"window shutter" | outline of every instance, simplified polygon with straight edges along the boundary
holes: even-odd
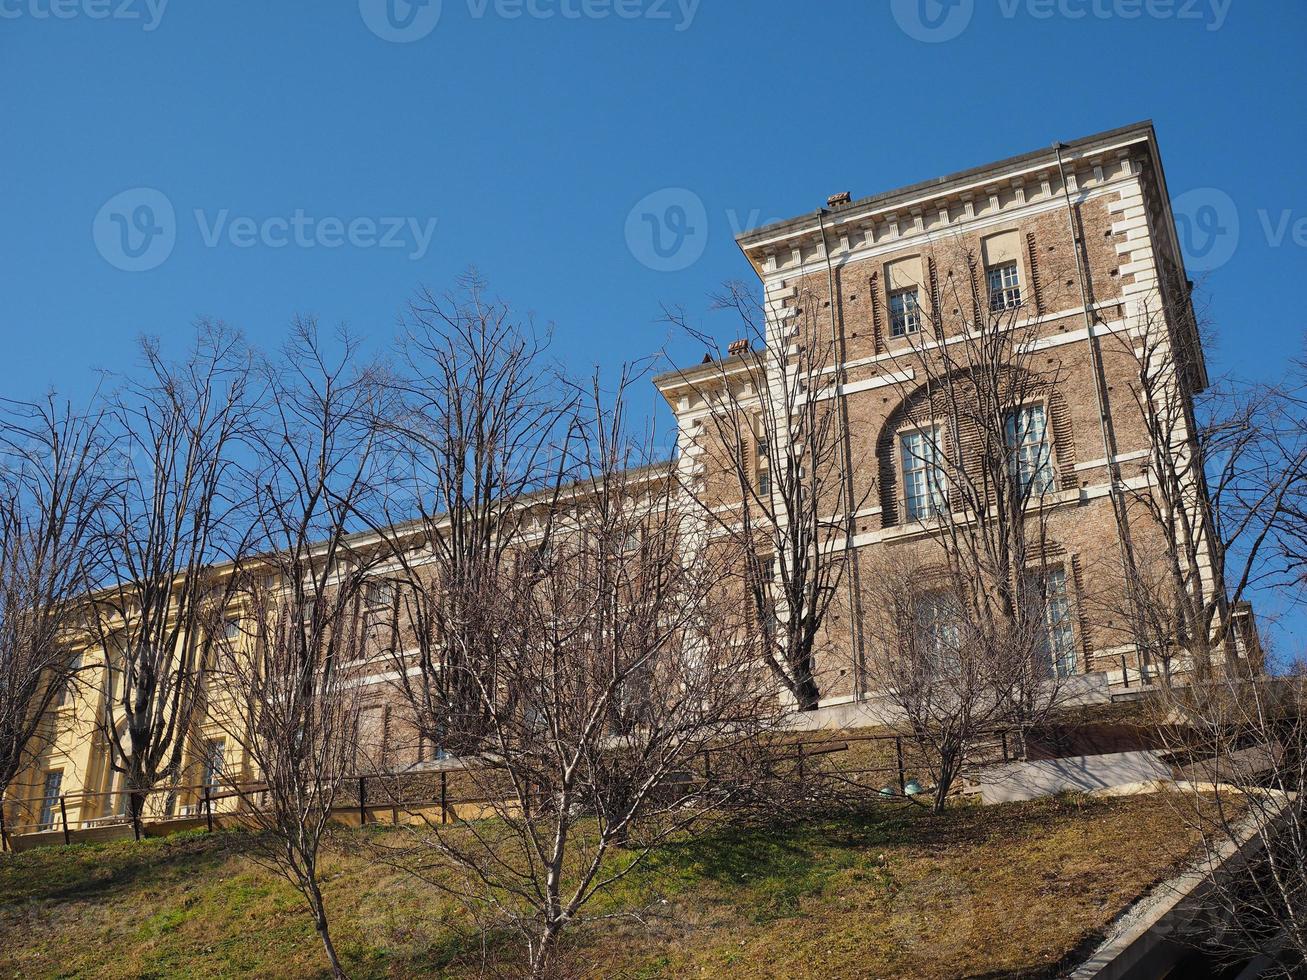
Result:
[[[952,464],[964,474],[973,487],[984,485],[980,478],[984,460],[983,438],[980,428],[972,412],[967,412],[956,421],[956,446],[944,446],[950,455]],[[961,507],[963,502],[959,483],[955,479],[950,487],[951,502],[955,508]],[[987,500],[983,503],[988,506],[994,504],[994,491],[990,487]],[[947,416],[947,407],[942,407],[943,414]]]

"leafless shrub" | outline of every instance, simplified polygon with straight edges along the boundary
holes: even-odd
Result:
[[[746,285],[729,282],[713,306],[735,313],[741,333],[740,345],[725,351],[678,310],[667,313],[668,321],[709,348],[712,370],[683,372],[687,386],[706,408],[685,490],[706,525],[706,536],[734,556],[727,570],[752,615],[757,653],[801,711],[817,708],[821,693],[815,671],[815,656],[833,600],[844,589],[852,605],[861,602],[853,519],[874,488],[871,478],[849,462],[848,416],[838,390],[841,353],[833,327],[819,313],[821,304],[811,295],[801,295],[789,306],[764,309]],[[860,616],[853,616],[853,667],[855,690],[863,691],[865,666]]]
[[[1307,961],[1307,831],[1302,792],[1307,771],[1307,688],[1300,668],[1287,676],[1246,678],[1230,673],[1192,684],[1160,686],[1150,704],[1156,729],[1180,777],[1190,783],[1190,791],[1162,794],[1162,799],[1174,809],[1179,825],[1196,834],[1202,842],[1202,867],[1210,874],[1203,900],[1210,926],[1199,940],[1212,955],[1243,962],[1251,961],[1269,976],[1300,976]]]
[[[95,517],[92,561],[98,579],[113,583],[90,594],[89,630],[106,655],[100,687],[105,701],[100,725],[114,771],[120,773],[129,815],[137,828],[148,793],[161,783],[177,783],[193,723],[203,709],[203,676],[213,659],[215,639],[204,627],[211,611],[229,603],[234,577],[217,571],[215,566],[239,562],[249,550],[252,534],[242,510],[249,502],[248,482],[239,463],[239,443],[247,434],[259,396],[251,380],[251,355],[238,335],[219,325],[202,322],[194,349],[179,363],[166,361],[156,341],[142,341],[142,376],[127,380],[111,400],[105,415],[120,473]]]
[[[81,597],[93,578],[88,556],[94,518],[109,489],[105,467],[107,445],[99,409],[83,413],[52,395],[37,403],[7,403],[0,423],[0,801],[5,798],[12,783],[58,733],[54,707],[75,697],[81,670],[80,649],[85,610]],[[0,831],[3,836],[4,804],[0,802]]]
[[[1042,319],[1030,305],[982,291],[983,268],[960,244],[949,240],[937,245],[931,261],[948,270],[939,284],[920,284],[912,304],[915,319],[901,346],[890,351],[900,398],[898,446],[905,483],[900,518],[932,533],[918,545],[898,544],[873,577],[871,615],[882,643],[870,671],[897,727],[926,753],[934,783],[934,805],[938,810],[975,752],[1000,731],[1013,730],[1018,748],[1022,732],[1048,715],[1063,699],[1063,679],[1080,669],[1071,627],[1069,572],[1048,522],[1062,490],[1068,489],[1053,453],[1052,429],[1062,396],[1060,368],[1036,357]]]
[[[297,888],[308,905],[334,976],[346,975],[333,942],[321,887],[320,847],[359,761],[356,750],[361,665],[366,655],[364,596],[372,569],[385,554],[374,542],[349,532],[361,523],[355,515],[371,508],[385,487],[376,467],[374,418],[384,395],[376,369],[355,364],[355,343],[341,336],[339,354],[331,354],[312,321],[300,321],[277,366],[266,369],[271,396],[269,417],[255,435],[262,466],[256,477],[255,510],[263,552],[238,572],[233,604],[217,611],[208,628],[222,637],[213,711],[257,775],[257,782],[236,784],[247,814],[260,833],[252,838],[255,855]]]
[[[742,782],[699,778],[705,748],[746,758],[772,713],[777,694],[720,585],[722,568],[696,548],[695,522],[686,517],[670,465],[649,462],[643,443],[628,436],[624,415],[625,377],[610,402],[594,384],[570,426],[569,467],[577,481],[545,492],[551,514],[515,541],[512,565],[480,620],[494,637],[497,667],[493,682],[470,670],[457,689],[474,691],[484,732],[462,775],[482,802],[453,825],[430,820],[407,863],[465,901],[487,928],[511,929],[523,937],[534,976],[552,969],[563,932],[584,919],[593,899],[636,867],[654,846],[740,794]]]

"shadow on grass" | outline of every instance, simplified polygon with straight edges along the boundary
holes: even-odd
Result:
[[[815,814],[764,816],[724,824],[704,834],[667,844],[651,854],[649,865],[665,873],[693,870],[700,876],[719,881],[735,882],[741,875],[777,871],[801,871],[814,866],[833,851],[897,847],[932,849],[979,845],[994,839],[1009,840],[1034,834],[1053,816],[1105,808],[1100,800],[1056,797],[1029,803],[989,807],[963,804],[936,815],[923,806],[903,803],[872,803],[861,807]]]
[[[703,833],[665,844],[652,853],[613,902],[635,904],[636,896],[673,895],[690,892],[705,882],[715,885],[719,900],[760,923],[799,914],[803,897],[818,895],[841,873],[856,877],[869,887],[891,887],[883,867],[884,853],[892,849],[942,853],[983,847],[988,843],[1036,839],[1051,820],[1075,812],[1087,814],[1104,805],[1098,800],[1055,798],[991,808],[962,804],[935,815],[926,807],[901,802],[872,802],[860,807],[814,814],[756,816],[748,820],[727,822]]]
[[[234,856],[249,852],[249,833],[235,830],[207,834],[195,830],[165,837],[37,848],[20,853],[0,855],[0,903],[94,901],[129,891],[139,885],[159,885],[168,880],[207,874]]]

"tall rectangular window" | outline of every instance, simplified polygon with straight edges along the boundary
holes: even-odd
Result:
[[[65,705],[71,702],[74,684],[82,667],[83,658],[80,653],[72,656],[68,663],[65,674],[56,680],[57,688],[53,703],[56,707]]]
[[[225,742],[219,738],[206,743],[203,764],[202,785],[214,790],[224,774],[225,762]]]
[[[1055,486],[1050,442],[1048,438],[1046,414],[1043,404],[1020,407],[1007,415],[1005,426],[1005,439],[1009,456],[1009,463],[1014,481],[1024,493],[1041,494],[1051,492]]]
[[[387,615],[393,607],[395,591],[392,583],[381,581],[372,581],[365,584],[365,602],[368,613]]]
[[[1008,261],[990,267],[986,270],[988,286],[990,310],[996,312],[1020,306],[1022,301],[1018,265],[1016,261]]]
[[[904,491],[904,507],[907,518],[911,520],[924,520],[938,515],[943,512],[946,503],[945,482],[939,446],[939,429],[904,433],[900,437]]]
[[[892,291],[889,296],[889,300],[892,337],[901,337],[920,331],[920,311],[918,303],[918,290],[915,286]]]
[[[54,829],[54,816],[61,790],[62,776],[62,770],[48,770],[44,776],[38,824],[41,831]]]
[[[1076,673],[1075,638],[1065,568],[1052,568],[1040,573],[1033,573],[1027,576],[1027,585],[1032,600],[1041,604],[1044,623],[1044,630],[1037,653],[1044,665],[1058,677],[1065,677]]]
[[[945,590],[936,590],[923,593],[916,598],[913,610],[914,625],[917,638],[922,645],[920,649],[927,666],[935,673],[947,673],[956,672],[960,665],[961,629],[961,616],[955,597]]]

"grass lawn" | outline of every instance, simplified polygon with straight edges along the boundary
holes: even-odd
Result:
[[[637,977],[923,977],[1044,975],[1095,938],[1126,905],[1179,865],[1190,845],[1169,805],[1152,796],[1109,800],[1069,797],[992,807],[960,806],[939,817],[914,807],[883,805],[853,815],[716,830],[708,837],[665,847],[600,903],[599,911],[647,910],[641,919],[610,918],[576,929],[564,953],[567,975]],[[246,835],[231,831],[0,854],[0,975],[29,977],[324,976],[322,952],[295,891],[245,856]],[[342,830],[331,848],[325,892],[345,966],[357,977],[477,976],[484,965],[464,911],[431,887],[368,859],[369,843],[384,842],[394,830]],[[515,974],[515,946],[495,954],[503,974]]]

